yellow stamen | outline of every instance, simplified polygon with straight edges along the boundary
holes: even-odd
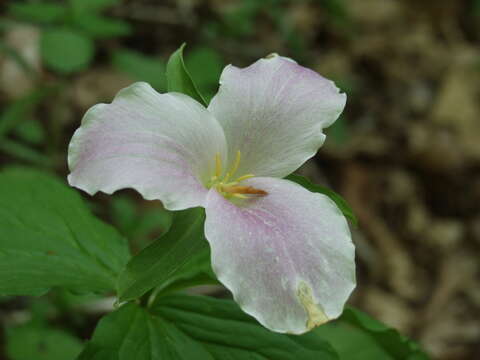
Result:
[[[237,198],[243,199],[247,199],[249,197],[238,193],[233,193],[235,194],[228,194],[231,196]]]
[[[222,170],[222,165],[220,153],[216,153],[215,158],[216,167],[215,170],[215,174],[216,178],[219,178],[221,176]]]
[[[229,172],[229,175],[234,176],[236,172],[238,169],[240,163],[241,157],[241,152],[238,150],[236,154],[236,158],[234,164],[232,168]]]
[[[237,183],[247,179],[252,178],[256,175],[252,174],[247,174],[245,175],[244,175],[236,179],[235,182]]]
[[[253,197],[259,197],[268,195],[266,191],[249,186],[244,186],[240,185],[241,181],[254,177],[254,174],[245,174],[230,182],[229,179],[233,177],[238,170],[241,159],[241,152],[237,150],[236,157],[230,170],[229,170],[222,179],[223,168],[222,170],[222,161],[220,153],[215,153],[215,175],[211,177],[207,184],[207,187],[215,187],[221,194],[227,198],[247,199]]]

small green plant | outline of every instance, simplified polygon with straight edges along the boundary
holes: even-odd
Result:
[[[41,25],[42,33],[40,44],[41,53],[44,63],[51,69],[62,74],[67,74],[83,70],[90,64],[95,53],[95,40],[128,35],[131,31],[130,24],[101,14],[105,9],[118,3],[116,0],[69,0],[68,2],[40,1],[16,2],[9,5],[8,10],[10,15],[19,20]]]

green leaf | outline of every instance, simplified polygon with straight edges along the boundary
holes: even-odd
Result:
[[[118,286],[119,300],[124,301],[134,299],[139,297],[155,287],[160,286],[166,282],[187,263],[190,258],[208,246],[204,236],[204,226],[205,214],[203,208],[194,208],[174,213],[173,225],[167,233],[131,259],[126,268],[119,278]]]
[[[7,329],[7,344],[6,349],[9,359],[14,360],[74,360],[82,350],[82,344],[80,340],[65,332],[47,327],[28,324],[23,326]]]
[[[23,140],[29,143],[36,145],[42,144],[46,137],[45,131],[40,122],[32,119],[21,122],[15,129],[15,135],[16,135]]]
[[[43,168],[47,168],[52,166],[53,162],[51,158],[43,154],[37,150],[23,144],[19,142],[3,138],[0,138],[0,151],[6,153],[18,160],[24,161]]]
[[[147,82],[153,86],[156,89],[160,91],[166,89],[165,65],[162,60],[146,56],[138,52],[123,49],[116,51],[113,55],[113,64],[118,69],[130,75],[134,80]]]
[[[103,292],[115,289],[116,280],[128,259],[129,255],[127,242],[113,229],[92,216],[77,192],[50,175],[38,171],[18,168],[0,171],[0,295],[40,295],[52,287],[65,287],[76,292]]]
[[[211,267],[211,255],[209,246],[205,248],[195,255],[190,258],[187,263],[172,276],[160,287],[156,289],[156,296],[160,296],[194,286],[211,284],[209,285],[220,285]]]
[[[189,73],[185,65],[183,58],[183,50],[186,44],[184,42],[180,48],[171,55],[167,63],[166,74],[168,89],[169,92],[177,92],[185,94],[193,98],[205,106],[208,106],[205,100],[198,90]]]
[[[69,0],[70,4],[73,10],[77,13],[83,12],[90,13],[99,12],[119,3],[122,0]]]
[[[87,34],[92,37],[97,38],[107,38],[125,36],[131,34],[131,27],[127,22],[98,15],[88,13],[86,14],[80,14],[74,17],[74,23]]]
[[[32,91],[24,96],[14,101],[5,108],[0,117],[0,137],[6,135],[22,121],[26,119],[33,111],[37,105],[49,95],[52,93],[53,88],[45,88],[41,87]]]
[[[415,342],[401,335],[395,330],[390,328],[360,311],[352,308],[347,308],[339,319],[329,323],[316,329],[313,333],[331,344],[339,354],[341,360],[356,360],[371,359],[394,360],[428,360],[428,357]]]
[[[57,3],[51,2],[30,2],[26,3],[13,3],[8,6],[8,10],[11,16],[18,18],[18,19],[37,23],[50,24],[61,21],[67,14],[67,8]]]
[[[24,55],[20,53],[17,49],[12,46],[1,40],[0,41],[0,53],[2,53],[6,56],[11,58],[24,73],[31,78],[36,81],[38,80],[38,75],[36,71],[33,67],[31,63],[25,59]],[[0,34],[3,30],[1,27],[1,18],[0,21]]]
[[[353,223],[353,225],[357,226],[358,221],[351,208],[343,197],[331,190],[327,188],[313,183],[305,177],[299,175],[293,174],[289,174],[285,179],[292,181],[302,186],[308,190],[312,192],[320,193],[328,196],[337,205],[344,215],[346,217]]]
[[[40,48],[42,57],[46,65],[53,70],[65,74],[76,72],[85,69],[89,64],[93,57],[94,53],[94,45],[91,39],[77,32],[67,29],[52,29],[43,31],[40,43]]]
[[[220,76],[223,68],[223,61],[217,52],[207,47],[197,47],[190,52],[186,58],[185,61],[187,67],[190,71],[195,81],[202,94],[205,94],[208,102],[214,96],[218,89]]]
[[[243,359],[262,360],[272,359],[279,360],[332,360],[338,358],[329,344],[308,334],[299,337],[273,333],[259,325],[255,320],[243,313],[233,301],[194,296],[177,295],[159,298],[157,303],[149,309],[144,309],[133,303],[128,304],[101,320],[92,338],[78,360],[109,359],[131,359],[142,360],[146,359],[205,360],[239,360]]]

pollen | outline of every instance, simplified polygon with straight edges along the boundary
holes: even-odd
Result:
[[[315,303],[312,293],[311,287],[303,281],[301,281],[298,286],[297,291],[297,297],[306,312],[307,318],[306,326],[308,330],[310,330],[329,321],[329,319],[324,312],[320,305]]]
[[[249,186],[246,186],[239,184],[243,181],[254,177],[254,174],[245,174],[236,178],[235,177],[241,161],[241,152],[237,150],[236,156],[231,168],[223,175],[223,171],[221,155],[218,152],[215,156],[215,172],[206,186],[210,188],[214,187],[226,198],[235,198],[244,199],[252,197],[259,197],[268,195],[266,191]],[[229,179],[235,179],[232,181]]]

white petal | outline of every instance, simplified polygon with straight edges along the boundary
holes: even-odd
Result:
[[[70,184],[92,194],[101,191],[109,194],[121,188],[133,188],[140,192],[146,200],[160,199],[169,210],[178,210],[203,205],[207,191],[204,184],[214,172],[216,153],[226,154],[225,139],[222,128],[204,107],[190,97],[176,93],[159,94],[146,83],[136,83],[120,91],[111,104],[100,104],[93,107],[85,114],[81,126],[75,133],[70,143],[68,160],[71,173],[68,178]]]
[[[228,65],[222,73],[219,92],[212,100],[208,108],[224,128],[230,154],[235,154],[239,149],[243,155],[238,173],[252,173],[259,176],[283,177],[291,173],[315,154],[325,139],[322,129],[332,124],[338,117],[345,106],[346,98],[333,83],[311,70],[296,64],[293,60],[278,56],[274,56],[267,59],[262,59],[243,69]]]
[[[211,247],[213,268],[220,281],[233,293],[235,299],[245,312],[253,316],[262,324],[273,331],[300,334],[340,315],[347,299],[355,286],[354,248],[346,220],[334,203],[324,195],[310,192],[298,185],[287,180],[268,178],[254,178],[247,181],[248,185],[269,192],[266,196],[243,200],[241,204],[232,203],[211,189],[207,197],[205,233]]]

